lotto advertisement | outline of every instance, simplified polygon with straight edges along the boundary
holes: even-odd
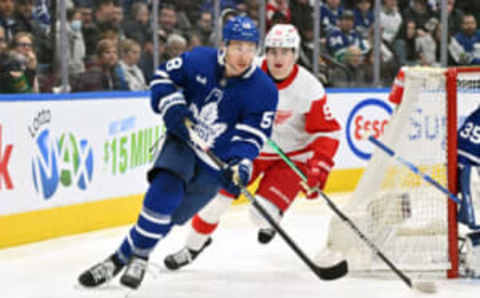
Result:
[[[159,116],[151,112],[147,94],[143,96],[100,99],[96,96],[78,99],[69,98],[54,100],[30,100],[0,101],[0,223],[2,216],[32,211],[122,197],[143,193],[147,186],[146,173],[151,163],[163,133],[163,125]]]

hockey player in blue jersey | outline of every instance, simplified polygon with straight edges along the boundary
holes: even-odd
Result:
[[[120,283],[135,290],[143,280],[150,254],[159,240],[165,237],[174,225],[184,224],[223,188],[239,195],[239,185],[246,185],[249,180],[252,160],[258,155],[266,139],[270,136],[278,99],[278,91],[269,77],[253,64],[260,35],[251,19],[243,16],[237,16],[224,25],[223,34],[224,45],[219,50],[203,47],[196,48],[168,61],[157,70],[151,83],[151,105],[153,110],[161,115],[167,130],[165,141],[152,169],[148,173],[149,187],[145,195],[142,209],[137,220],[116,252],[104,261],[95,265],[80,275],[79,284],[88,287],[98,286],[110,280],[124,269]],[[216,155],[229,164],[228,170],[220,171],[209,158],[194,146],[185,123],[186,118],[193,124],[196,134],[202,138]]]
[[[476,191],[472,191],[472,178],[477,177],[480,164],[480,108],[477,108],[474,112],[469,115],[459,130],[458,135],[458,171],[459,191],[462,196],[462,202],[457,217],[458,221],[466,225],[472,229],[479,229],[480,226],[476,224],[473,205],[472,195],[474,195]]]
[[[460,243],[460,269],[461,275],[467,277],[480,278],[480,225],[476,223],[475,208],[476,203],[477,211],[480,198],[480,107],[471,113],[467,118],[461,127],[458,132],[458,180],[459,192],[461,196],[461,202],[457,217],[457,221],[468,227],[469,232],[465,233],[465,237],[459,237]]]

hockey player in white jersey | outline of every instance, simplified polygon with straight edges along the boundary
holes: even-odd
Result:
[[[253,171],[250,183],[263,174],[256,193],[257,199],[278,223],[301,190],[306,194],[308,199],[314,199],[318,194],[309,192],[310,188],[317,187],[323,189],[330,171],[334,165],[333,159],[339,144],[337,137],[340,126],[329,109],[325,91],[321,83],[310,73],[296,63],[299,52],[300,38],[295,27],[291,25],[280,24],[273,27],[267,35],[265,41],[266,58],[261,61],[261,68],[274,80],[279,91],[279,101],[272,136],[273,141],[277,143],[308,177],[308,185],[302,185],[301,181],[292,169],[268,146],[264,146],[261,153],[254,162]],[[184,248],[174,254],[167,256],[164,261],[167,268],[174,270],[191,263],[203,249],[212,242],[211,235],[218,226],[221,215],[227,210],[235,196],[222,189],[215,199],[193,217],[191,229]],[[249,210],[253,220],[259,227],[258,240],[262,243],[267,243],[275,236],[275,231],[252,206]]]

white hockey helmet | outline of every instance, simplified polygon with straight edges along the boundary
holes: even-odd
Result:
[[[264,45],[265,49],[270,48],[278,47],[285,48],[293,48],[295,52],[297,58],[299,54],[300,41],[300,37],[297,30],[294,25],[288,24],[278,24],[273,26],[270,30],[266,36]]]

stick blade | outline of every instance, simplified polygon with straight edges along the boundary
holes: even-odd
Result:
[[[340,278],[344,276],[348,273],[348,265],[346,260],[344,260],[332,266],[328,267],[320,267],[318,266],[313,270],[320,279],[328,281],[333,280]]]
[[[432,294],[437,292],[437,287],[434,281],[418,281],[416,283],[415,281],[412,288],[421,292],[424,293]]]

